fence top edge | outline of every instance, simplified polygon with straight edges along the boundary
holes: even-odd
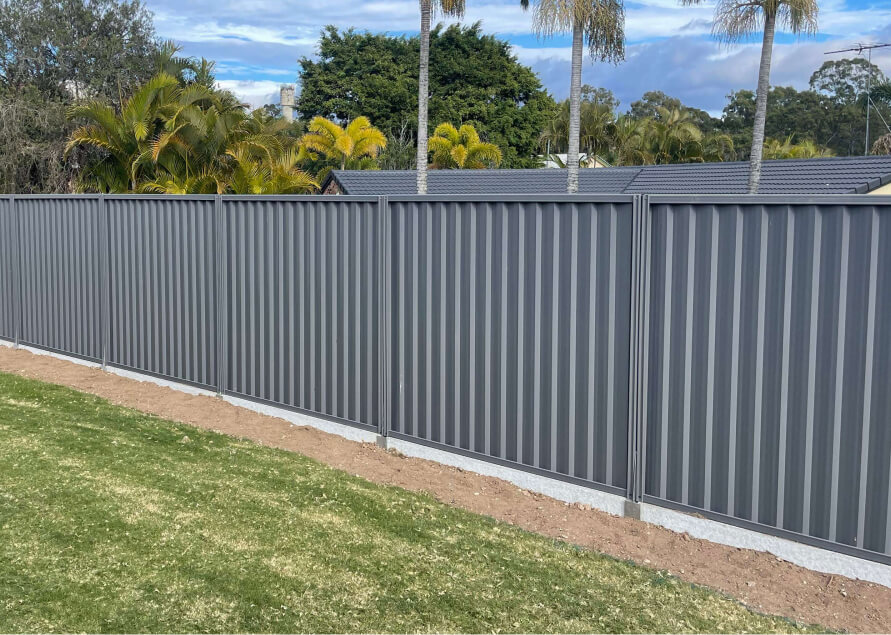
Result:
[[[78,200],[99,200],[103,195],[97,194],[10,194],[3,197],[18,200],[69,200],[73,199]]]
[[[639,196],[624,194],[595,194],[511,194],[451,195],[447,194],[421,195],[390,195],[386,198],[391,202],[502,202],[515,203],[519,202],[538,203],[572,202],[579,203],[620,203],[631,204]]]
[[[773,195],[765,194],[752,195],[744,194],[704,194],[694,195],[672,194],[655,194],[649,196],[650,206],[662,204],[694,204],[705,203],[739,205],[756,205],[760,204],[775,205],[817,205],[821,204],[836,205],[861,205],[882,206],[891,205],[891,195],[851,194],[794,195],[786,194],[777,194]]]
[[[323,202],[327,203],[340,201],[349,202],[377,202],[380,198],[379,196],[365,195],[258,195],[235,195],[230,194],[221,196],[221,200],[234,202],[241,201],[264,201],[297,202]]]

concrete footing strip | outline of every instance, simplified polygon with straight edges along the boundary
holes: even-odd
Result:
[[[229,395],[222,397],[229,403],[263,414],[283,419],[293,424],[310,427],[358,442],[377,443],[408,456],[425,459],[508,481],[520,487],[569,503],[579,503],[618,516],[639,514],[640,520],[678,532],[685,532],[694,537],[729,546],[767,552],[794,564],[820,572],[864,580],[891,587],[891,566],[774,536],[646,503],[635,505],[629,510],[624,497],[473,458],[401,439],[383,438],[374,433],[348,425]],[[148,382],[196,395],[217,396],[215,392],[129,370],[107,367],[107,371],[126,378]],[[22,345],[22,349],[95,368],[101,368],[101,364]],[[14,347],[11,342],[0,340],[0,345]]]

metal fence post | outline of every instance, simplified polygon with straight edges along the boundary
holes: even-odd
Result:
[[[14,194],[11,194],[9,200],[11,219],[13,230],[13,237],[10,243],[14,244],[15,253],[13,260],[15,268],[14,277],[14,304],[13,308],[14,318],[14,347],[19,349],[22,336],[23,320],[22,273],[23,267],[22,263],[21,234],[17,208]]]
[[[385,438],[389,436],[391,425],[391,362],[391,327],[392,311],[391,272],[392,264],[391,241],[391,221],[387,196],[379,196],[378,201],[377,243],[378,251],[377,267],[378,271],[378,361],[379,369],[378,376],[379,414],[378,429],[381,436]]]
[[[631,331],[629,377],[629,396],[627,498],[637,504],[641,500],[644,467],[643,463],[646,408],[646,377],[647,325],[650,308],[648,300],[649,258],[649,200],[647,195],[634,197],[633,206],[631,269]]]
[[[215,323],[216,333],[216,384],[218,397],[223,395],[226,379],[227,355],[226,349],[228,322],[226,318],[226,308],[224,284],[224,268],[225,264],[224,255],[224,225],[222,195],[216,195],[214,202],[215,207],[214,220],[215,258],[216,270],[215,283],[216,317]]]
[[[111,322],[110,297],[111,291],[110,268],[111,245],[110,236],[110,220],[104,194],[100,194],[98,201],[100,224],[100,267],[104,288],[102,295],[102,301],[100,313],[100,331],[102,335],[101,356],[101,368],[106,371],[108,359],[108,351],[110,343]]]

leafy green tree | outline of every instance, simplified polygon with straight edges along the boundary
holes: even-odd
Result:
[[[567,152],[567,192],[574,193],[578,191],[581,113],[581,69],[585,43],[591,56],[599,61],[618,61],[624,58],[625,37],[624,32],[625,14],[622,0],[537,0],[533,19],[535,31],[542,37],[553,37],[556,33],[572,33],[572,48],[570,78],[569,117]],[[529,5],[529,0],[521,0],[521,5],[525,10]]]
[[[722,122],[710,115],[706,111],[694,108],[683,104],[680,99],[668,96],[663,91],[647,91],[641,99],[631,103],[629,114],[635,119],[658,119],[660,115],[660,108],[670,112],[675,110],[687,112],[703,133],[710,133],[716,131]]]
[[[877,66],[862,58],[854,58],[828,61],[823,63],[820,68],[811,75],[809,83],[811,90],[826,95],[836,103],[847,104],[854,104],[864,96],[869,86],[878,86],[887,81],[886,76]]]
[[[123,2],[115,0],[0,0],[0,148],[0,192],[36,193],[69,191],[76,179],[76,166],[91,160],[95,152],[80,151],[66,160],[64,154],[66,140],[73,126],[66,118],[67,109],[80,97],[106,99],[115,104],[153,74],[157,48],[150,15],[139,2]]]
[[[762,43],[757,88],[750,160],[748,193],[756,193],[759,187],[764,141],[772,54],[776,27],[778,21],[792,32],[812,34],[817,32],[818,0],[719,0],[716,6],[713,32],[720,39],[728,43],[744,41],[757,32],[762,31]],[[704,0],[680,0],[683,5],[701,5]]]
[[[468,26],[435,27],[431,32],[429,121],[432,126],[451,121],[471,124],[484,137],[501,148],[504,155],[503,167],[515,168],[539,166],[539,136],[555,106],[534,72],[516,60],[509,43],[482,33],[480,24]],[[343,31],[328,26],[320,38],[318,60],[302,59],[300,83],[302,88],[297,108],[302,119],[321,116],[341,123],[365,115],[392,138],[407,124],[406,134],[417,136],[419,39]]]
[[[432,156],[432,168],[437,169],[481,169],[498,167],[502,159],[502,153],[496,145],[482,141],[474,127],[466,124],[457,129],[451,123],[444,123],[437,126],[433,136],[428,140]]]

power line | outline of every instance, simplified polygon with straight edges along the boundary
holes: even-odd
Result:
[[[867,75],[866,102],[866,123],[865,146],[864,155],[869,155],[870,125],[870,114],[874,105],[871,98],[871,69],[867,68]],[[891,43],[871,44],[858,43],[855,47],[844,49],[826,52],[826,55],[838,53],[855,52],[860,56],[866,50],[870,67],[872,50],[882,48],[891,47]],[[876,108],[877,113],[881,116],[881,112]],[[883,117],[883,123],[888,127]]]

